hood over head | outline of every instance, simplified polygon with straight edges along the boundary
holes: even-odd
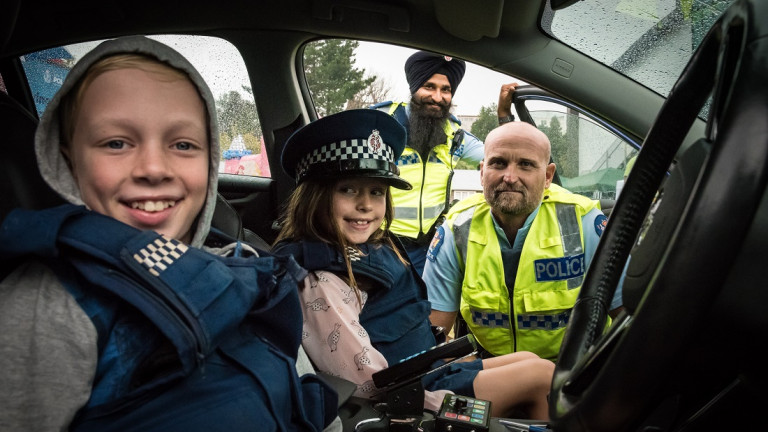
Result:
[[[190,80],[196,87],[205,105],[207,111],[210,152],[208,189],[205,203],[198,217],[191,243],[192,246],[201,247],[208,234],[216,201],[219,161],[220,157],[219,138],[214,97],[201,75],[185,57],[165,44],[142,36],[131,36],[105,41],[82,57],[70,71],[59,90],[49,103],[40,121],[35,138],[35,148],[39,169],[43,178],[59,195],[72,204],[83,205],[79,190],[66,160],[61,151],[61,128],[60,121],[61,101],[79,82],[91,65],[108,56],[120,54],[140,54],[153,57],[170,66],[186,73]]]

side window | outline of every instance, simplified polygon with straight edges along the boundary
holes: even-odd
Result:
[[[222,39],[212,37],[181,35],[163,35],[151,37],[174,48],[187,58],[198,70],[206,81],[215,96],[222,154],[220,168],[221,173],[271,177],[260,125],[245,63],[236,48],[230,43]],[[25,55],[21,59],[39,115],[43,112],[76,61],[102,41],[94,41],[53,48]]]
[[[61,86],[65,78],[68,74],[76,59],[70,52],[70,48],[64,47],[56,47],[49,49],[31,53],[21,57],[22,64],[32,93],[38,116],[41,116],[47,105]]]
[[[631,168],[631,162],[637,153],[637,143],[606,125],[584,113],[572,108],[553,102],[538,100],[526,100],[525,104],[528,112],[535,123],[549,138],[552,146],[552,158],[557,166],[557,170],[562,186],[575,193],[581,194],[593,199],[616,199],[622,187],[625,176]]]
[[[385,102],[410,103],[411,96],[404,69],[405,61],[417,50],[389,44],[345,39],[324,39],[311,42],[304,47],[302,60],[304,76],[312,98],[311,102],[319,117],[349,109],[366,108]],[[451,112],[460,122],[463,129],[475,135],[482,141],[490,131],[498,125],[497,106],[499,92],[503,84],[514,82],[525,84],[520,80],[468,62],[465,74],[453,95]],[[478,166],[458,163],[451,185],[453,201],[481,191]]]
[[[512,110],[518,119],[535,123],[549,137],[552,144],[552,155],[561,184],[573,192],[595,199],[615,199],[623,186],[623,180],[634,160],[639,144],[636,140],[621,133],[602,121],[556,100],[552,96],[536,97],[543,92],[537,89],[528,96],[517,98]],[[409,103],[411,98],[404,70],[405,61],[417,50],[388,44],[344,39],[325,39],[312,42],[304,46],[303,59],[304,76],[312,98],[311,102],[320,117],[348,109],[365,108],[388,101]],[[465,74],[453,96],[451,112],[461,123],[462,128],[483,140],[490,131],[498,125],[497,113],[498,93],[503,84],[513,82],[531,88],[523,81],[468,62]],[[451,183],[453,201],[482,191],[479,180],[478,167],[459,164]]]

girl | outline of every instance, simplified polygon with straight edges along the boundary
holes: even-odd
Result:
[[[430,308],[424,283],[409,263],[403,250],[388,230],[393,217],[389,186],[408,190],[412,186],[400,177],[395,163],[405,146],[405,130],[394,118],[380,111],[363,109],[347,111],[320,119],[302,128],[289,138],[282,155],[283,169],[299,183],[288,203],[274,252],[278,254],[292,254],[310,272],[300,290],[304,313],[303,347],[318,369],[358,384],[356,396],[377,397],[381,392],[373,385],[372,374],[437,344],[428,319]],[[547,397],[555,364],[531,353],[519,352],[501,357],[457,363],[428,375],[423,379],[426,408],[436,410],[447,392],[492,401],[492,416],[503,416],[513,410],[530,418],[546,420],[548,416]]]

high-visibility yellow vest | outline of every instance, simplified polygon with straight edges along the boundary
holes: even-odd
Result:
[[[455,132],[460,129],[460,125],[449,119],[445,122],[444,131],[447,137],[445,143],[435,146],[430,153],[426,164],[416,150],[406,146],[401,156],[396,162],[400,172],[400,176],[412,184],[413,188],[409,190],[390,188],[394,209],[394,219],[390,228],[395,234],[416,239],[420,233],[426,234],[443,213],[446,207],[448,190],[448,182],[454,167],[459,158],[450,154],[451,147]],[[405,109],[406,103],[394,103],[388,106],[388,114],[393,115],[398,108]]]
[[[544,198],[525,240],[513,288],[509,290],[504,279],[504,265],[490,207],[480,193],[457,204],[448,215],[448,228],[453,231],[459,262],[464,268],[460,309],[462,316],[481,345],[492,354],[500,355],[517,351],[531,351],[546,359],[556,360],[571,310],[578,296],[585,272],[584,243],[582,232],[582,217],[599,206],[599,202],[574,194],[554,184],[544,192]]]

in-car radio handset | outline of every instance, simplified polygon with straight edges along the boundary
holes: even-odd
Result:
[[[478,412],[480,400],[475,407],[474,399],[471,407],[465,408],[462,404],[467,398],[444,400],[439,413],[428,412],[424,410],[424,390],[421,378],[427,375],[477,352],[477,343],[473,335],[469,334],[436,346],[424,351],[408,357],[393,365],[372,375],[375,386],[384,392],[384,401],[376,406],[377,410],[383,411],[384,415],[380,418],[364,420],[356,426],[355,432],[404,431],[415,431],[419,430],[434,431],[438,413],[441,426],[450,430],[461,431],[463,426],[469,426],[478,431],[483,430],[481,426],[487,426],[487,414],[483,418],[483,423],[478,423],[477,413],[474,420],[464,421],[465,416],[463,410],[472,409],[473,413]],[[485,414],[490,413],[490,402],[487,407]]]
[[[475,338],[470,334],[444,343],[406,358],[395,364],[372,375],[374,384],[385,393],[384,401],[387,414],[419,416],[424,412],[424,389],[420,379],[425,375],[447,366],[462,358],[477,352],[477,346]]]
[[[404,383],[417,377],[421,377],[462,358],[477,352],[477,344],[475,338],[469,334],[462,337],[449,341],[408,357],[395,364],[372,375],[373,381],[377,388],[383,389]],[[437,360],[449,359],[444,363],[436,365]]]

